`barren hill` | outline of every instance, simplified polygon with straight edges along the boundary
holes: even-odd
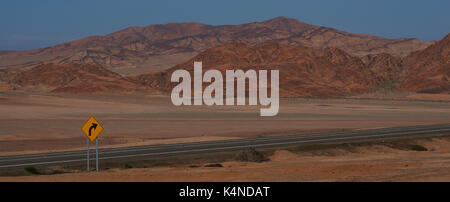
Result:
[[[299,46],[295,46],[277,43],[270,43],[256,46],[252,46],[242,43],[231,43],[220,45],[207,50],[185,62],[161,73],[151,73],[138,76],[136,78],[141,84],[150,86],[154,88],[169,91],[173,85],[169,81],[171,73],[177,69],[185,69],[193,73],[193,61],[202,61],[204,72],[208,69],[218,69],[224,74],[226,69],[280,69],[280,96],[287,97],[331,97],[368,92],[387,82],[391,82],[392,74],[387,71],[397,72],[399,68],[401,60],[397,58],[387,55],[374,55],[366,62],[341,50],[334,48],[329,48],[322,50]],[[383,65],[378,62],[378,60],[382,60]]]
[[[284,97],[330,97],[352,95],[371,92],[381,89],[391,90],[395,89],[425,93],[450,93],[450,87],[449,79],[450,73],[450,58],[449,54],[450,34],[445,38],[424,50],[415,52],[403,59],[386,53],[370,54],[363,57],[357,57],[336,48],[319,49],[302,46],[273,42],[257,45],[249,45],[245,43],[237,42],[222,44],[206,50],[184,62],[162,71],[124,77],[101,66],[77,63],[61,64],[51,63],[37,66],[30,69],[20,70],[16,68],[0,69],[1,89],[31,89],[55,92],[78,93],[117,93],[141,91],[156,93],[162,91],[169,93],[174,83],[170,83],[170,74],[177,69],[184,69],[193,72],[193,61],[202,61],[204,71],[211,69],[218,69],[224,74],[226,69],[280,69],[280,95]]]
[[[148,88],[138,85],[116,73],[110,71],[102,67],[88,64],[80,64],[76,63],[68,64],[58,64],[48,63],[50,64],[39,65],[30,69],[15,73],[12,79],[8,81],[10,85],[12,85],[17,89],[30,89],[34,90],[55,92],[72,93],[122,93],[149,90]]]
[[[450,34],[446,34],[448,35],[433,45],[422,51],[418,51],[413,53],[405,59],[404,65],[405,67],[405,78],[399,87],[399,89],[404,90],[427,93],[450,93]]]
[[[305,46],[322,49],[330,47],[338,48],[354,56],[363,56],[369,54],[376,54],[385,52],[395,56],[405,56],[413,51],[422,50],[433,42],[424,42],[414,39],[389,39],[363,34],[353,34],[331,28],[303,23],[294,19],[279,17],[267,21],[250,23],[238,25],[225,25],[217,26],[195,23],[175,23],[152,25],[144,27],[131,27],[103,36],[93,36],[49,47],[33,50],[0,54],[0,68],[11,67],[28,67],[50,62],[66,64],[75,62],[100,65],[122,74],[135,74],[161,71],[183,62],[207,49],[221,44],[233,42],[241,42],[251,45],[259,45],[269,42],[275,42],[284,44]]]

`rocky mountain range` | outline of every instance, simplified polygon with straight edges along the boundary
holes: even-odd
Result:
[[[40,65],[27,70],[5,71],[0,71],[0,80],[4,81],[0,87],[12,89],[33,90],[60,93],[116,93],[145,92],[153,94],[169,93],[176,83],[171,83],[169,79],[172,72],[178,69],[184,69],[193,72],[193,61],[203,61],[203,70],[216,69],[223,72],[228,69],[240,69],[244,70],[253,69],[278,69],[280,73],[280,96],[285,97],[331,97],[353,95],[372,92],[382,89],[430,93],[450,93],[449,71],[450,67],[449,43],[450,35],[424,50],[415,52],[406,58],[402,58],[390,55],[386,53],[372,54],[362,57],[356,57],[336,48],[317,49],[303,46],[289,45],[275,42],[252,46],[245,43],[235,42],[219,45],[206,50],[192,58],[167,70],[131,76],[123,76],[98,65],[76,63],[64,64],[56,64],[52,63]]]
[[[93,58],[77,60],[70,59],[42,61],[30,66],[0,68],[0,91],[9,90],[32,90],[59,93],[121,93],[144,92],[154,94],[169,93],[175,84],[169,81],[171,73],[179,68],[193,72],[193,61],[202,61],[204,70],[217,69],[223,72],[228,69],[280,69],[280,96],[285,97],[331,97],[353,95],[373,92],[379,90],[406,91],[424,93],[450,93],[450,34],[427,47],[426,43],[403,39],[390,40],[366,35],[348,34],[329,28],[318,27],[287,18],[276,18],[269,21],[232,26],[213,26],[194,23],[183,23],[151,26],[140,28],[134,27],[105,36],[92,37],[47,48],[20,52],[1,52],[0,59],[18,57],[33,58],[38,56],[42,58],[69,53],[84,49],[91,50],[95,47],[106,47],[110,54],[116,50],[117,64],[122,65],[137,58],[154,57],[146,54],[159,54],[159,60],[163,61],[175,55],[199,53],[169,67],[158,68],[140,74],[128,75],[114,71],[113,63],[103,63]],[[407,41],[422,44],[413,48],[404,46],[401,53],[394,48]],[[326,43],[314,37],[335,35]],[[312,36],[304,40],[297,37],[286,37],[293,33],[303,33],[297,36]],[[385,43],[382,47],[392,47],[387,49],[368,47],[378,43]],[[351,40],[344,43],[334,43],[337,38]],[[131,54],[128,56],[118,57],[121,53]],[[350,45],[355,43],[366,44],[366,46]],[[311,30],[326,30],[325,32],[315,32]],[[406,49],[411,53],[404,57]],[[125,65],[123,69],[133,68]]]
[[[17,67],[30,67],[50,62],[58,64],[79,63],[99,65],[121,74],[137,74],[161,71],[183,62],[203,51],[218,45],[234,42],[239,42],[254,46],[270,43],[277,43],[289,45],[310,47],[318,49],[333,48],[338,48],[353,56],[363,56],[371,54],[387,53],[394,56],[403,57],[414,51],[421,50],[434,43],[432,42],[423,42],[416,39],[405,38],[393,39],[388,39],[365,34],[354,34],[326,27],[307,24],[294,19],[283,17],[279,17],[267,21],[250,23],[238,25],[223,25],[217,26],[195,23],[174,23],[153,25],[142,27],[131,27],[103,36],[93,36],[49,47],[26,51],[4,52],[0,53],[0,68]]]
[[[373,55],[369,57],[367,63],[358,57],[349,54],[339,49],[333,48],[317,49],[301,46],[296,46],[277,43],[269,43],[261,45],[253,46],[243,43],[229,43],[214,47],[205,51],[185,62],[175,66],[163,72],[143,74],[133,78],[144,85],[163,91],[170,91],[175,83],[170,83],[170,76],[172,72],[178,69],[184,69],[190,71],[193,76],[193,65],[194,61],[202,61],[204,71],[211,69],[216,69],[220,71],[225,75],[225,70],[230,69],[241,69],[245,71],[249,69],[278,69],[280,73],[280,96],[285,97],[330,97],[348,95],[368,92],[383,85],[393,83],[392,79],[396,77],[396,72],[401,71],[401,61],[399,58],[385,54]]]

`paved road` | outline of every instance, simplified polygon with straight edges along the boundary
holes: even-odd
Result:
[[[141,146],[117,148],[99,149],[99,160],[118,159],[141,157],[145,157],[203,152],[207,152],[229,150],[235,150],[250,147],[260,148],[261,147],[270,147],[296,145],[307,145],[325,143],[337,143],[357,141],[374,140],[396,138],[405,138],[415,136],[426,136],[438,133],[446,132],[450,132],[450,124],[445,124],[418,126],[401,127],[377,129],[337,132],[308,134],[259,138],[254,138],[230,140],[214,141],[191,143],[187,143],[147,146]],[[51,153],[0,157],[0,168],[14,168],[39,165],[64,165],[70,163],[81,162],[85,162],[87,157],[86,150],[76,151]],[[91,150],[91,159],[94,160],[95,154],[95,150]]]

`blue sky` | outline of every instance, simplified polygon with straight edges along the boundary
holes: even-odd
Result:
[[[274,17],[283,16],[290,17],[311,24],[331,27],[350,32],[371,34],[389,38],[411,37],[426,41],[440,39],[450,32],[450,0],[444,0],[371,0],[335,0],[297,1],[281,0],[274,1],[260,0],[225,0],[221,1],[209,0],[167,0],[163,1],[137,0],[120,1],[116,0],[1,0],[0,5],[0,50],[23,50],[43,47],[92,35],[104,35],[131,26],[142,26],[172,22],[187,22],[191,21],[215,25],[230,24],[238,24],[256,21],[263,21]]]

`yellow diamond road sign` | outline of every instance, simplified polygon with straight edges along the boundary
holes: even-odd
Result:
[[[98,137],[103,130],[103,128],[96,119],[92,116],[87,120],[87,121],[81,128],[82,130],[91,141],[92,143]]]

